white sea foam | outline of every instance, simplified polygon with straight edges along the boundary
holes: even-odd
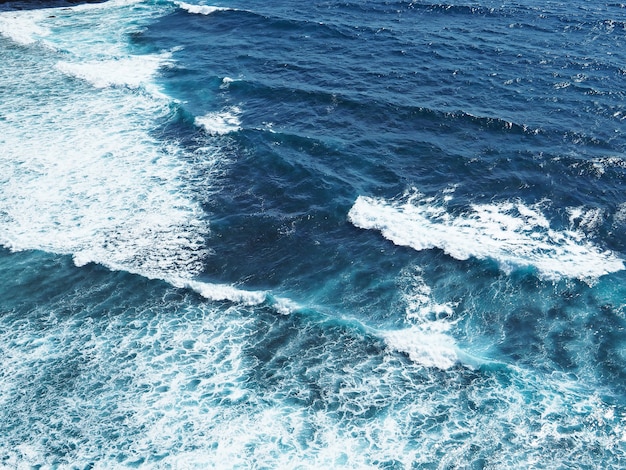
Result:
[[[91,10],[97,14],[102,10],[115,11],[141,3],[143,0],[110,0],[100,3],[88,3],[54,8],[50,8],[17,10],[0,12],[0,35],[4,36],[19,44],[28,45],[41,41],[53,49],[63,48],[63,46],[56,43],[57,38],[63,40],[62,35],[68,31],[61,31],[61,35],[52,34],[52,29],[60,30],[72,22],[72,16],[76,14],[89,14]],[[92,36],[95,29],[102,35],[106,27],[122,23],[118,20],[113,19],[111,24],[107,26],[107,18],[101,18],[103,23],[94,23],[91,30],[80,30],[70,31],[67,39],[74,44],[74,50],[83,44],[85,38],[91,34],[91,38],[86,42],[87,47],[93,46],[96,41],[103,47],[111,46],[105,42],[105,37],[99,38]],[[116,35],[121,31],[107,30],[106,33]],[[154,14],[146,10],[145,15],[149,16]]]
[[[372,468],[385,461],[401,468],[427,466],[434,461],[451,468],[488,463],[495,468],[529,468],[540,466],[549,450],[555,466],[568,466],[573,452],[582,466],[593,468],[598,455],[587,450],[601,448],[609,461],[623,461],[625,428],[620,409],[582,388],[583,384],[555,372],[526,371],[513,367],[499,374],[468,374],[462,369],[448,369],[445,374],[426,374],[413,364],[398,360],[396,355],[372,355],[362,349],[363,342],[346,331],[329,330],[314,339],[315,347],[301,347],[313,338],[288,332],[269,348],[279,360],[269,363],[254,356],[270,345],[259,331],[259,315],[250,315],[240,306],[230,308],[157,296],[129,305],[126,313],[102,316],[99,304],[91,302],[92,293],[78,289],[60,302],[82,307],[73,315],[30,312],[33,321],[10,321],[4,314],[0,330],[0,367],[6,380],[0,381],[0,396],[12,405],[0,407],[0,418],[10,423],[0,440],[5,446],[2,450],[3,464],[11,468],[70,466],[169,468],[197,468],[215,466],[285,468]],[[26,415],[38,424],[34,427],[20,417]],[[59,385],[61,373],[72,377]]]
[[[607,169],[614,168],[622,169],[626,169],[626,159],[615,156],[596,158],[591,161],[596,174],[598,177],[602,177],[606,173]]]
[[[195,124],[204,129],[211,135],[221,135],[238,131],[240,128],[241,123],[239,117],[241,110],[237,107],[232,107],[219,112],[212,112],[195,119]]]
[[[29,45],[34,43],[38,40],[51,34],[49,28],[43,26],[39,23],[46,15],[41,11],[37,11],[27,12],[17,11],[15,12],[5,12],[0,15],[0,35],[4,36],[17,43],[24,45]]]
[[[154,79],[160,67],[171,62],[171,53],[129,55],[126,51],[126,33],[139,27],[141,18],[154,16],[152,9],[136,9],[137,1],[118,0],[100,4],[45,12],[29,11],[0,14],[0,33],[24,44],[32,44],[45,37],[48,50],[38,59],[17,58],[15,72],[2,78],[4,83],[16,83],[15,93],[3,102],[4,120],[0,122],[4,151],[0,161],[3,178],[3,197],[0,203],[0,243],[14,250],[36,249],[72,255],[77,266],[93,263],[165,281],[177,287],[191,289],[210,300],[255,305],[265,302],[268,293],[245,291],[234,286],[193,280],[210,253],[205,247],[209,228],[196,194],[210,192],[205,188],[196,192],[188,177],[198,170],[207,176],[220,164],[219,147],[203,147],[202,168],[191,168],[186,161],[198,161],[175,143],[160,142],[154,136],[155,127],[171,113],[171,100],[157,89]],[[199,118],[197,123],[213,135],[237,130],[239,108],[230,109]],[[272,304],[278,312],[288,314],[297,306],[285,299],[273,299]],[[97,89],[93,90],[65,81],[63,75],[79,78]],[[136,22],[124,22],[130,7]],[[149,95],[127,92],[137,88],[149,91]],[[45,25],[54,22],[55,34]],[[31,102],[25,101],[20,95],[30,96]],[[4,71],[13,70],[7,62]]]
[[[71,75],[89,82],[99,89],[112,86],[126,86],[130,88],[137,88],[141,86],[154,88],[153,80],[161,66],[170,61],[171,55],[167,53],[160,54],[133,56],[113,59],[82,62],[74,62],[61,61],[56,64],[56,68],[66,74]]]
[[[199,272],[206,253],[203,248],[208,227],[198,202],[193,199],[183,177],[186,170],[181,160],[184,150],[173,145],[166,146],[150,137],[150,122],[167,111],[156,102],[140,96],[109,94],[73,94],[66,100],[47,99],[44,88],[41,101],[26,106],[12,117],[12,121],[0,123],[6,149],[0,163],[4,179],[3,197],[0,203],[0,241],[13,249],[36,249],[73,255],[78,265],[91,261],[102,263],[114,269],[125,269],[152,277]]]
[[[63,52],[33,48],[18,55],[5,55],[0,80],[14,91],[0,102],[0,114],[7,117],[0,121],[2,149],[0,156],[2,195],[0,202],[0,243],[14,250],[34,249],[72,255],[77,265],[95,262],[117,270],[125,270],[152,278],[167,279],[191,278],[201,271],[208,252],[205,247],[209,229],[198,195],[209,191],[196,191],[192,179],[197,171],[209,178],[221,160],[219,148],[208,145],[198,151],[203,152],[201,167],[192,166],[199,160],[175,142],[159,141],[155,131],[165,119],[171,118],[171,101],[166,96],[131,92],[128,88],[153,86],[152,78],[159,66],[170,57],[166,54],[127,57],[118,55],[125,47],[122,21],[129,12],[128,2],[113,2],[104,11],[78,10],[61,10],[58,29],[50,40],[62,48]],[[64,75],[68,73],[86,80],[97,88],[69,82]],[[131,28],[136,28],[142,15],[154,15],[142,10]],[[24,18],[39,18],[36,13],[26,12]]]
[[[232,83],[238,80],[228,77],[224,77],[220,86],[220,89],[228,89],[231,83]]]
[[[454,313],[455,304],[449,302],[445,303],[440,303],[435,301],[432,295],[432,289],[425,281],[422,273],[420,269],[416,269],[412,272],[407,272],[403,277],[403,282],[405,286],[404,296],[404,300],[406,304],[406,316],[407,320],[420,324],[426,324],[435,323],[442,319],[451,318]]]
[[[266,291],[253,291],[239,288],[230,284],[218,284],[185,277],[167,277],[162,279],[175,287],[189,289],[212,301],[227,301],[236,303],[242,305],[252,306],[266,304],[271,307],[274,311],[282,315],[289,315],[302,308],[299,304],[292,300],[284,297],[276,297]]]
[[[425,282],[421,270],[417,269],[412,272],[408,272],[401,278],[404,285],[405,319],[410,326],[403,329],[387,331],[381,333],[389,349],[407,354],[413,362],[429,367],[435,367],[443,370],[448,369],[459,362],[459,352],[454,339],[448,332],[456,321],[452,319],[454,314],[454,305],[450,303],[441,304],[435,301],[432,296],[432,290]]]
[[[618,206],[618,208],[613,217],[614,224],[622,224],[626,223],[626,203],[623,203]]]
[[[466,212],[459,214],[449,213],[443,203],[413,193],[400,200],[392,201],[360,196],[349,212],[349,220],[358,228],[379,230],[388,239],[397,245],[408,246],[418,250],[438,248],[455,258],[462,260],[472,257],[496,260],[502,269],[508,272],[517,267],[532,266],[545,278],[567,277],[588,279],[624,269],[624,262],[616,254],[593,245],[580,230],[554,230],[538,206],[528,206],[520,202],[508,202],[474,205]]]
[[[267,293],[262,291],[250,291],[239,289],[231,285],[223,284],[216,284],[181,278],[171,278],[167,281],[176,287],[191,289],[209,300],[220,301],[225,300],[250,305],[258,305],[264,303],[267,297]]]
[[[426,328],[419,326],[414,326],[404,329],[385,332],[383,336],[389,348],[393,350],[407,354],[410,359],[414,362],[429,367],[435,367],[443,370],[448,369],[458,362],[457,348],[453,338],[445,332],[447,325],[440,323],[439,325],[444,331],[436,331],[433,324]]]
[[[212,6],[204,5],[198,5],[190,4],[183,2],[175,2],[181,9],[185,10],[189,13],[194,14],[209,15],[217,11],[229,10],[229,8]]]
[[[571,226],[580,228],[587,231],[592,231],[598,228],[603,222],[605,218],[602,210],[598,208],[573,207],[567,209]]]

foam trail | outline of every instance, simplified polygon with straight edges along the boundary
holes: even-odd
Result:
[[[281,297],[277,297],[266,291],[252,291],[238,288],[229,284],[219,284],[184,278],[165,278],[164,280],[175,287],[180,288],[189,289],[212,301],[227,301],[242,305],[253,306],[264,304],[268,305],[276,312],[282,315],[289,315],[303,308],[291,299]]]
[[[358,228],[379,230],[383,236],[398,245],[411,247],[416,250],[439,248],[456,259],[464,260],[470,257],[496,260],[504,271],[508,272],[517,267],[532,266],[544,277],[554,279],[564,277],[591,279],[624,269],[624,262],[615,253],[598,248],[585,238],[585,234],[579,230],[555,230],[537,207],[529,207],[520,202],[506,202],[471,206],[470,210],[458,215],[449,214],[443,205],[415,193],[399,201],[390,201],[362,196],[358,197],[348,215],[349,220]]]

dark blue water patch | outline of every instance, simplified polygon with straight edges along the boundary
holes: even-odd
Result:
[[[265,64],[272,66],[281,64],[279,57],[293,55],[301,45],[301,41],[309,38],[311,33],[316,33],[311,42],[319,41],[323,43],[339,43],[346,38],[321,23],[271,17],[245,10],[219,10],[209,15],[188,14],[185,10],[178,10],[173,13],[160,19],[150,28],[142,33],[143,41],[161,45],[172,44],[185,47],[180,52],[180,58],[190,66],[194,65],[207,70],[213,64],[223,61],[227,55],[230,59],[231,65],[236,67],[229,76],[236,76],[246,70],[245,64]],[[261,54],[270,39],[278,41],[276,53],[273,60],[269,57],[262,58]],[[187,63],[184,59],[194,55],[194,60]],[[269,37],[264,31],[271,31],[273,36]],[[187,33],[184,35],[176,34],[183,30]],[[252,37],[256,37],[256,41],[248,42]]]
[[[432,84],[442,83],[443,73],[441,60],[437,69],[430,69],[428,55],[422,54],[430,49],[436,52],[436,47],[424,48],[441,34],[441,28],[450,31],[443,38],[442,46],[458,45],[453,51],[459,63],[480,58],[481,54],[492,65],[494,60],[502,62],[502,68],[495,71],[500,73],[517,72],[537,78],[543,75],[536,72],[547,69],[541,63],[548,59],[546,65],[550,66],[552,59],[574,64],[578,54],[574,52],[565,56],[557,54],[541,55],[542,51],[535,49],[525,49],[527,43],[518,41],[514,31],[510,32],[509,23],[495,24],[500,28],[483,30],[475,24],[475,17],[464,31],[462,23],[449,24],[447,28],[438,24],[412,21],[392,28],[381,28],[393,32],[389,38],[384,38],[379,35],[368,37],[359,36],[356,44],[344,44],[345,38],[318,36],[320,32],[327,30],[328,25],[301,20],[287,20],[291,30],[300,32],[307,41],[295,41],[292,36],[281,34],[281,26],[286,20],[275,20],[268,16],[247,11],[218,11],[210,15],[189,15],[181,11],[160,21],[173,22],[168,29],[173,35],[177,28],[192,28],[186,38],[179,34],[178,41],[190,41],[185,47],[204,63],[224,66],[222,57],[226,51],[231,66],[239,66],[235,73],[245,73],[254,69],[242,65],[246,62],[245,56],[252,58],[263,51],[258,63],[272,66],[301,64],[305,71],[309,63],[324,65],[316,71],[334,77],[340,84],[352,70],[366,72],[376,70],[383,75],[388,72],[421,71],[426,65],[429,73],[419,75],[420,80],[425,79]],[[354,67],[346,67],[353,57],[362,60],[365,53],[364,49],[385,51],[384,55],[370,53],[367,67],[354,62]],[[423,88],[423,84],[410,80],[415,86],[408,86],[404,79],[402,88],[409,96]],[[273,49],[277,52],[275,61],[266,52],[265,42],[271,40],[275,43]],[[554,41],[555,31],[550,35],[529,38],[532,41]],[[477,86],[479,77],[482,83],[494,74],[485,74],[471,79]],[[328,60],[340,55],[344,70],[340,71],[335,65],[338,61]],[[348,24],[350,20],[344,13],[333,17],[338,24],[344,19]],[[290,8],[291,18],[307,10],[300,8]],[[525,59],[537,67],[518,69]],[[392,39],[399,44],[404,43],[404,47],[391,47],[385,42]],[[408,40],[423,45],[419,48],[406,48]],[[480,71],[483,62],[472,62],[469,69],[475,68]],[[176,37],[164,38],[156,36],[155,40],[175,42]],[[311,74],[305,81],[315,83],[315,75]],[[159,25],[155,25],[154,31],[163,34]],[[361,8],[375,9],[375,3]],[[272,11],[280,11],[281,5],[275,5]],[[404,52],[396,57],[392,52],[397,50]],[[338,48],[335,52],[330,43],[335,43]],[[565,36],[557,36],[557,41],[563,41]],[[201,54],[202,48],[211,54]],[[273,72],[280,73],[280,68],[274,68]],[[220,25],[228,20],[233,22],[227,22],[220,30]],[[580,40],[573,40],[571,44],[578,44]],[[515,13],[523,17],[524,11]],[[477,97],[484,98],[481,94],[475,93]],[[378,85],[374,80],[371,85]]]
[[[495,144],[497,136],[485,136],[485,143],[479,143],[475,155],[455,154],[452,149],[435,146],[418,138],[403,140],[396,134],[365,137],[350,143],[337,141],[331,137],[323,140],[270,132],[261,132],[238,136],[237,140],[252,156],[266,148],[271,159],[257,154],[251,162],[260,157],[263,168],[274,168],[273,159],[285,160],[292,168],[305,167],[308,175],[296,178],[293,194],[278,199],[280,205],[286,204],[290,198],[294,199],[292,212],[299,203],[302,210],[307,210],[307,205],[323,204],[320,198],[341,196],[346,199],[342,204],[347,208],[359,194],[373,194],[392,198],[413,185],[428,193],[431,189],[439,191],[452,185],[451,174],[457,187],[452,205],[492,202],[496,192],[500,203],[512,199],[532,204],[545,199],[552,200],[552,206],[546,206],[546,216],[557,218],[555,227],[568,226],[568,211],[558,213],[554,208],[583,206],[598,207],[610,214],[615,213],[622,202],[620,191],[623,178],[623,169],[619,159],[592,158],[588,155],[572,158],[540,152],[542,137],[529,137],[536,151],[516,150],[506,134],[501,147]],[[321,180],[313,197],[309,197],[307,181]],[[442,144],[450,142],[450,135],[438,137]],[[289,181],[283,181],[284,191],[288,191]],[[241,177],[245,180],[257,181],[252,177]],[[580,178],[582,170],[588,178]],[[323,194],[325,189],[333,191],[329,194]]]
[[[259,126],[264,122],[270,122],[282,126],[287,126],[287,122],[291,122],[291,126],[306,126],[306,130],[322,129],[332,132],[336,130],[338,138],[352,139],[369,131],[372,135],[381,134],[395,134],[405,136],[410,133],[437,134],[453,137],[456,132],[467,138],[476,131],[497,135],[531,136],[547,133],[543,130],[530,128],[523,124],[512,122],[496,117],[474,115],[463,111],[442,111],[421,106],[412,106],[388,95],[384,101],[351,89],[333,91],[333,87],[317,87],[304,81],[300,83],[292,82],[288,85],[277,83],[273,79],[260,81],[238,80],[228,85],[229,100],[244,105],[247,119]],[[580,138],[573,132],[572,139]],[[268,109],[272,109],[272,115],[267,114]],[[556,137],[563,137],[559,132]],[[301,114],[293,114],[298,110]]]
[[[568,181],[554,181],[554,175],[571,174],[571,184],[580,184],[569,170],[545,171],[545,160],[558,160],[564,150],[581,153],[584,158],[601,157],[611,150],[611,145],[591,139],[586,141],[584,136],[537,133],[522,126],[496,119],[473,116],[466,113],[441,113],[423,108],[402,107],[368,101],[357,101],[333,94],[289,89],[251,86],[243,81],[232,85],[232,95],[238,103],[246,103],[247,114],[243,119],[243,126],[263,126],[264,121],[276,122],[277,129],[288,127],[314,139],[325,141],[335,146],[328,153],[328,158],[334,159],[337,153],[343,154],[347,163],[354,162],[349,174],[358,171],[367,172],[368,161],[384,163],[385,168],[379,171],[382,177],[392,169],[408,185],[431,184],[426,181],[433,171],[454,176],[469,185],[478,180],[472,173],[463,179],[470,166],[475,166],[477,172],[491,176],[499,191],[516,190],[543,181],[544,194],[554,194],[554,186]],[[504,177],[517,180],[509,184],[499,179]],[[434,164],[425,163],[424,159],[432,155]],[[491,188],[484,187],[475,193],[491,192]],[[346,174],[344,166],[336,172],[341,175]],[[538,190],[538,198],[546,197]],[[275,110],[270,116],[266,109]],[[405,171],[412,166],[414,171]],[[319,158],[325,158],[319,151]]]
[[[350,288],[352,297],[356,295],[363,286],[350,287],[350,273],[357,255],[370,276],[386,279],[384,264],[393,263],[391,256],[384,256],[379,269],[372,268],[370,254],[378,250],[363,245],[359,239],[363,234],[347,221],[346,216],[356,197],[346,180],[360,175],[349,168],[342,170],[330,164],[344,165],[340,153],[330,161],[331,151],[326,147],[309,139],[302,139],[276,134],[265,135],[257,132],[246,132],[237,134],[237,141],[249,150],[239,156],[238,161],[222,179],[222,184],[229,190],[217,193],[207,210],[211,213],[212,232],[210,242],[215,255],[207,260],[206,275],[234,282],[245,278],[247,285],[262,288],[286,289],[293,294],[318,297],[323,293],[324,300],[332,300],[331,305],[346,302],[346,310],[351,311],[345,290]],[[374,295],[364,296],[370,302],[377,303],[393,293],[389,291],[382,299]],[[329,298],[327,290],[335,291],[337,284],[341,285],[340,292]],[[375,236],[375,246],[381,243]],[[268,137],[272,139],[269,143],[263,140]]]
[[[180,146],[189,150],[191,154],[206,142],[195,123],[196,115],[193,114],[185,104],[177,101],[171,101],[169,104],[169,113],[159,122],[155,122],[154,128],[151,132],[155,137],[161,141],[168,142],[177,142]]]
[[[537,148],[537,152],[569,152],[583,148],[594,155],[622,149],[623,138],[606,125],[615,122],[613,104],[593,105],[586,96],[592,90],[612,90],[614,85],[593,82],[593,71],[588,70],[583,78],[590,84],[577,88],[575,84],[582,59],[575,54],[568,59],[539,56],[533,48],[519,58],[519,42],[508,33],[489,32],[487,44],[472,48],[473,40],[467,41],[468,32],[450,32],[441,37],[446,48],[458,42],[459,47],[446,52],[435,47],[430,49],[437,55],[430,59],[422,54],[423,43],[397,56],[387,53],[367,58],[367,67],[359,51],[386,50],[385,41],[399,41],[402,31],[391,38],[363,37],[348,47],[337,37],[338,51],[327,51],[329,39],[312,37],[294,47],[293,38],[285,37],[274,22],[263,15],[254,27],[243,22],[233,34],[232,28],[214,29],[225,18],[242,14],[255,16],[248,12],[222,11],[208,16],[177,13],[197,22],[198,33],[174,36],[175,28],[168,28],[173,37],[154,36],[154,43],[165,49],[181,44],[177,36],[189,42],[175,56],[184,71],[180,80],[174,72],[164,77],[167,86],[198,115],[228,105],[242,106],[242,125],[257,128],[271,122],[280,131],[300,131],[320,138],[322,131],[343,142],[351,142],[363,135],[373,138],[413,135],[416,140],[429,141],[444,148],[476,156],[493,137],[492,132],[521,133],[517,146]],[[198,93],[189,78],[201,80],[215,90],[223,77],[243,77],[243,81],[230,83],[227,90]],[[453,62],[455,56],[469,63],[469,67],[461,67],[456,78],[440,68],[440,64]],[[483,59],[488,62],[501,61],[502,65],[494,74],[480,68]],[[564,98],[553,105],[554,87],[559,85],[562,78]],[[538,141],[527,134],[545,133],[551,137],[546,141]],[[581,99],[591,104],[583,114],[577,111]],[[553,76],[569,64],[572,72],[563,77]],[[322,25],[292,25],[294,29],[322,28]],[[527,92],[537,89],[546,94],[542,100]],[[558,120],[553,119],[555,106],[559,106]],[[496,146],[511,148],[508,140]],[[421,31],[417,37],[427,38],[428,31]],[[271,39],[273,46],[268,49],[263,42]],[[153,30],[161,31],[165,25],[157,24]],[[507,70],[515,80],[506,80]],[[450,109],[455,100],[460,108]],[[465,101],[468,96],[473,96],[472,103]],[[498,104],[489,104],[497,96]],[[341,61],[329,60],[340,55]],[[179,19],[180,27],[188,21]],[[277,51],[275,58],[268,51]]]

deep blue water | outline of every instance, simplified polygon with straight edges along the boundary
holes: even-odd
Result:
[[[98,4],[45,6],[28,1],[2,4],[0,17],[0,466],[8,468],[157,468],[606,469],[626,467],[626,5],[618,3],[576,1],[431,3],[400,1],[225,1],[211,6],[160,0],[112,0]]]

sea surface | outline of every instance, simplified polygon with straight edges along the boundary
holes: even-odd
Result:
[[[607,1],[470,0],[443,2],[387,0],[223,0],[210,5],[166,0],[112,0],[101,3],[4,2],[0,7],[0,469],[325,469],[626,469],[626,4]]]

